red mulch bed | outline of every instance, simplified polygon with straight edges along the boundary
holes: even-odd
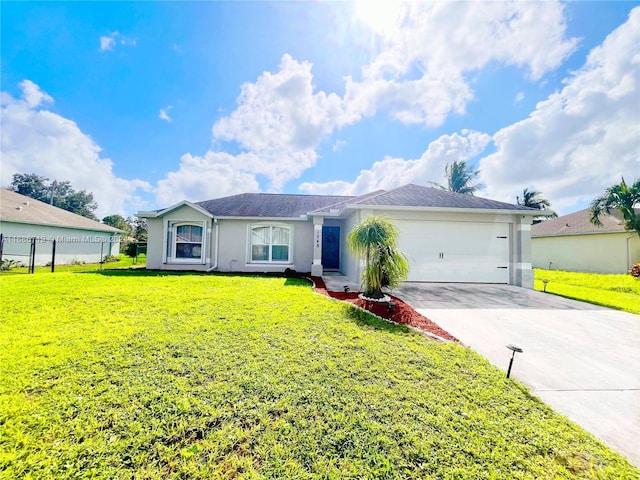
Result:
[[[344,301],[351,303],[368,311],[380,317],[402,324],[406,324],[450,341],[459,342],[459,340],[433,322],[416,311],[397,297],[390,296],[395,304],[395,308],[393,312],[389,312],[387,303],[368,301],[358,298],[359,293],[355,292],[344,293],[342,292],[330,292],[326,290],[326,286],[321,277],[311,277],[315,283],[315,291],[322,294]]]

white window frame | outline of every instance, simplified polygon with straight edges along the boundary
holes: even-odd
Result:
[[[204,221],[169,221],[168,226],[170,233],[168,237],[170,241],[170,246],[169,250],[170,254],[169,262],[171,263],[204,264],[206,258],[207,240],[206,242],[207,232],[207,228]],[[189,258],[177,257],[177,244],[183,242],[178,242],[177,233],[178,228],[182,226],[192,226],[201,228],[201,249],[199,257]],[[199,243],[197,242],[187,242],[190,243]]]
[[[292,225],[273,223],[262,223],[258,224],[252,224],[248,226],[247,238],[248,236],[247,257],[247,264],[268,264],[291,265],[293,256],[293,241],[294,229]],[[268,260],[253,260],[253,230],[257,228],[269,228],[269,237],[268,250]],[[289,243],[286,245],[288,249],[288,255],[286,260],[272,260],[274,245],[271,240],[273,237],[273,228],[283,228],[289,231]],[[276,246],[281,246],[285,244],[276,244]]]

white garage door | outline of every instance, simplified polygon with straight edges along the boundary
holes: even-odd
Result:
[[[416,221],[396,221],[400,235],[398,247],[408,256],[410,264],[409,281],[456,282],[509,283],[509,255],[508,224],[494,223],[444,222]]]

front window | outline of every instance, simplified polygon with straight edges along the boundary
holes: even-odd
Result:
[[[279,226],[256,226],[251,229],[251,262],[289,262],[290,258],[290,247],[291,233],[289,227]]]
[[[202,257],[202,234],[203,230],[202,226],[194,225],[177,225],[175,228],[175,259],[186,260],[200,260]]]

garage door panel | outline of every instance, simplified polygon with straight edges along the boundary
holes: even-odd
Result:
[[[509,279],[508,264],[509,255],[508,224],[456,222],[440,222],[416,221],[408,222],[398,221],[397,224],[400,234],[398,246],[407,255],[410,263],[409,281],[506,283]]]

